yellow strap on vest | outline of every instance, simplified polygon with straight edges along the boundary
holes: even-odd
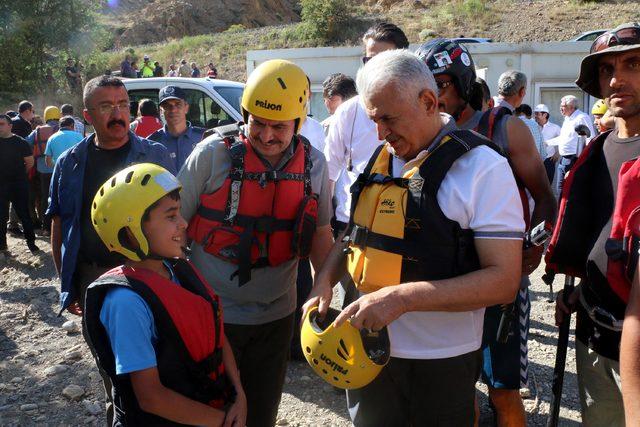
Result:
[[[398,238],[404,238],[405,214],[407,203],[407,189],[390,182],[385,184],[370,184],[365,187],[360,194],[353,215],[354,224],[376,233]],[[363,248],[353,245],[349,245],[352,251],[347,258],[347,264],[348,270],[358,290],[366,293],[375,291],[383,287],[401,283],[401,276],[402,256],[397,254],[368,247]],[[388,144],[381,150],[376,159],[370,173],[389,176],[389,164],[391,155],[387,148]],[[424,162],[434,150],[431,150],[412,167],[403,174],[403,178],[409,179],[414,176]],[[438,146],[449,140],[448,136],[443,138]]]

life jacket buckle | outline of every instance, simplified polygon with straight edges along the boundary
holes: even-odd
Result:
[[[349,241],[352,245],[361,247],[365,247],[368,240],[369,232],[369,228],[359,226],[354,223],[351,233],[349,237]]]
[[[623,322],[622,320],[618,320],[615,316],[602,308],[598,306],[592,306],[589,311],[589,315],[596,323],[615,331],[622,331]]]
[[[618,261],[623,260],[626,256],[625,246],[624,242],[617,239],[608,238],[605,244],[605,251],[607,255],[610,259],[614,261]]]

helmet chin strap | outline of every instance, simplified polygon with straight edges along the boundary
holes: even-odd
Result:
[[[138,247],[135,251],[137,256],[142,260],[150,259],[157,260],[163,260],[166,258],[156,254],[150,250],[148,254],[146,254],[139,248]]]

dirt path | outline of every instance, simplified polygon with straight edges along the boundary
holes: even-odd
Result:
[[[79,319],[66,313],[57,318],[59,285],[52,263],[48,243],[39,238],[38,245],[45,250],[41,255],[34,257],[28,251],[24,241],[9,237],[10,257],[0,257],[0,425],[7,426],[103,424],[103,395],[100,379],[91,356],[79,332]],[[350,426],[344,397],[319,379],[304,362],[291,362],[288,372],[277,425],[306,426]],[[541,268],[532,277],[531,299],[532,303],[531,336],[529,344],[531,397],[525,400],[529,426],[545,426],[551,395],[550,389],[555,355],[556,329],[553,325],[552,305],[547,302],[547,288],[540,280]],[[578,425],[580,420],[576,382],[574,344],[571,340],[560,425]],[[486,401],[486,388],[479,384],[478,389],[482,413],[481,425],[490,425],[490,413]]]

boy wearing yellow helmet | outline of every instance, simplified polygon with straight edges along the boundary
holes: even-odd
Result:
[[[218,298],[184,256],[186,223],[180,214],[180,183],[169,171],[152,163],[142,163],[123,169],[102,185],[95,196],[91,211],[91,220],[100,238],[109,249],[127,257],[125,264],[109,271],[92,283],[86,294],[84,317],[89,344],[99,367],[109,375],[113,385],[113,400],[116,407],[114,423],[121,425],[204,425],[208,426],[245,425],[246,401],[231,348],[225,338],[222,323],[222,311]]]
[[[215,131],[222,136],[211,136],[197,145],[182,168],[178,177],[182,184],[182,215],[189,221],[188,234],[192,241],[192,260],[221,297],[225,308],[225,330],[237,359],[248,404],[247,426],[274,425],[285,377],[289,348],[293,334],[296,303],[296,282],[299,259],[309,257],[315,271],[319,269],[333,241],[330,230],[331,206],[326,161],[323,155],[298,133],[306,117],[308,82],[302,69],[289,61],[269,60],[258,66],[250,75],[244,90],[241,103],[245,124],[222,127]]]

